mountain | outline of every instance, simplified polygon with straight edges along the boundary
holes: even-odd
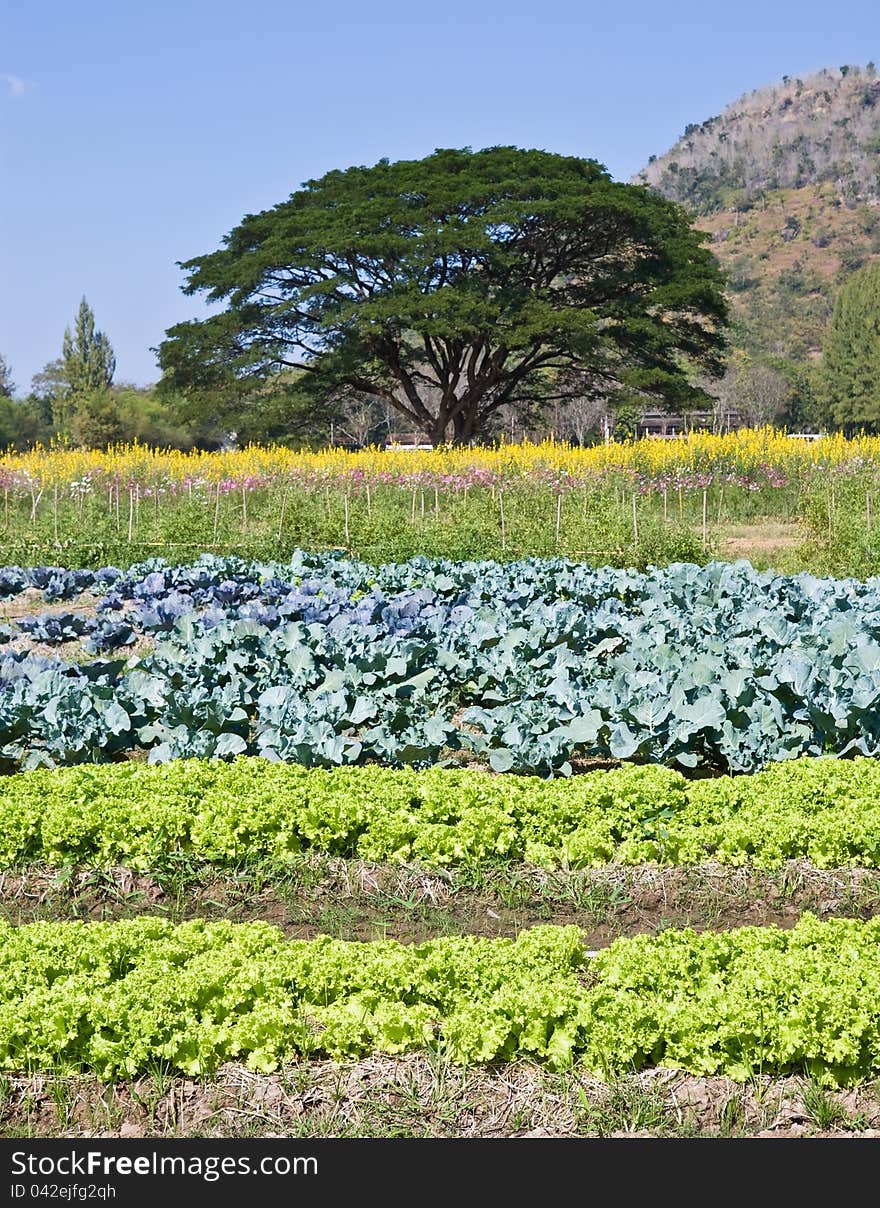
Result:
[[[688,126],[676,144],[662,155],[654,156],[633,181],[651,186],[691,211],[729,277],[735,325],[734,338],[735,359],[763,364],[783,376],[797,393],[808,393],[809,365],[819,357],[838,286],[861,265],[880,256],[880,76],[872,63],[865,68],[847,66],[801,78],[784,77],[781,83],[745,95],[718,115]],[[810,408],[803,396],[797,404],[803,414]]]
[[[782,83],[747,94],[716,116],[687,127],[681,139],[665,154],[652,157],[647,166],[636,178],[700,214],[750,207],[769,191],[796,189],[822,182],[832,182],[842,203],[863,201],[880,196],[880,80],[873,62],[864,69],[846,66],[836,70],[826,69],[803,79],[784,76]]]

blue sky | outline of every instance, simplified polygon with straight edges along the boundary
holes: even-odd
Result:
[[[60,350],[62,335],[84,293],[117,352],[117,379],[147,383],[157,376],[151,349],[171,323],[200,314],[200,302],[182,296],[177,261],[212,250],[245,213],[274,205],[307,179],[335,167],[427,154],[437,146],[513,144],[594,157],[624,180],[677,138],[687,123],[711,116],[744,92],[782,77],[846,63],[880,62],[880,7],[875,0],[746,0],[723,6],[689,0],[544,0],[527,4],[498,0],[282,2],[278,0],[156,0],[136,5],[120,0],[12,0],[0,9],[0,345],[20,387]]]

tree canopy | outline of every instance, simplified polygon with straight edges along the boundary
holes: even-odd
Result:
[[[822,414],[835,427],[850,431],[864,428],[870,431],[880,430],[880,266],[872,265],[853,274],[841,289],[834,307],[819,372],[816,392]]]
[[[381,399],[436,443],[469,440],[484,432],[496,411],[505,405],[577,398],[648,398],[675,407],[703,402],[706,396],[691,382],[697,372],[720,373],[727,312],[720,269],[681,208],[645,188],[616,182],[593,160],[497,146],[482,151],[440,150],[424,159],[331,171],[272,209],[243,218],[218,251],[184,262],[186,292],[227,306],[215,315],[171,327],[158,353],[165,380],[173,390],[241,394],[295,366],[316,399],[352,395]]]

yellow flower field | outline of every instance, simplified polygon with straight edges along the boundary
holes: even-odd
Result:
[[[806,441],[768,427],[715,435],[699,432],[675,439],[645,439],[577,447],[552,442],[505,444],[495,447],[447,447],[430,450],[374,449],[352,452],[336,448],[306,453],[275,446],[252,446],[232,452],[182,452],[129,444],[100,451],[57,447],[0,455],[0,484],[33,484],[42,489],[92,478],[121,482],[184,484],[249,483],[256,485],[280,478],[316,482],[350,479],[408,483],[415,477],[461,483],[559,477],[586,478],[614,471],[650,477],[684,472],[777,473],[792,477],[823,467],[880,466],[880,437],[861,436],[850,440],[839,434]]]

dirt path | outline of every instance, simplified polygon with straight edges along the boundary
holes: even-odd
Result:
[[[800,860],[772,872],[710,864],[687,868],[613,867],[552,873],[524,866],[504,867],[471,880],[464,875],[314,856],[285,880],[206,874],[181,884],[121,868],[103,871],[83,870],[69,877],[47,868],[19,874],[0,873],[0,916],[16,925],[42,919],[115,919],[155,914],[173,921],[198,918],[272,922],[294,939],[329,934],[341,939],[369,941],[388,937],[412,943],[443,935],[516,936],[521,930],[543,923],[579,925],[589,947],[600,948],[620,937],[682,926],[702,930],[752,925],[792,926],[806,910],[823,917],[872,917],[880,913],[880,871],[859,869],[819,870]]]

